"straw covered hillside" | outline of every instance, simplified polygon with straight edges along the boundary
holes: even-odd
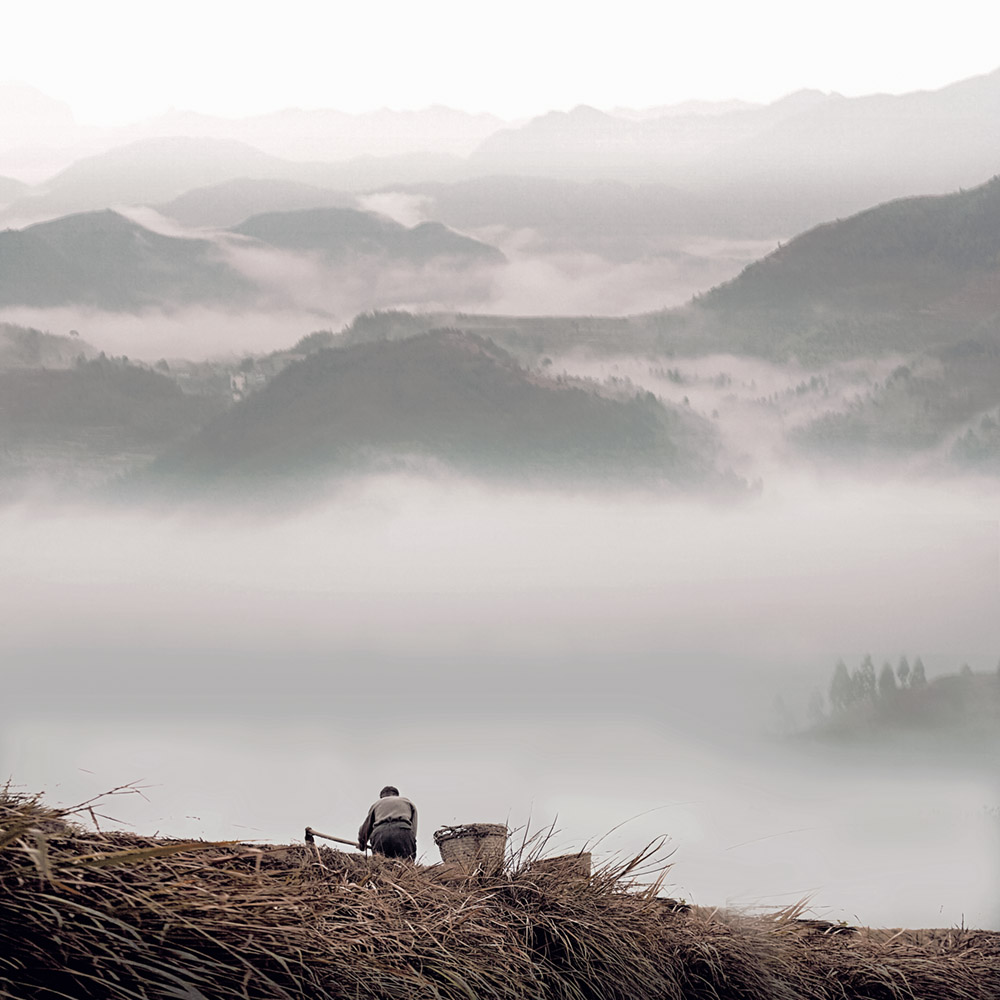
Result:
[[[873,932],[796,919],[795,912],[755,918],[679,906],[658,897],[656,874],[666,871],[654,851],[586,879],[540,868],[524,853],[499,871],[468,876],[304,845],[273,847],[174,841],[86,830],[75,821],[87,814],[49,809],[36,799],[6,792],[0,796],[0,996],[17,1000],[61,997],[76,1000],[180,1000],[376,998],[505,998],[587,1000],[602,998],[704,998],[752,1000],[895,1000],[899,998],[993,1000],[1000,995],[1000,935],[986,932]]]

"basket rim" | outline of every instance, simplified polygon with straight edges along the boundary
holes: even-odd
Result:
[[[509,834],[509,828],[504,824],[478,823],[467,823],[445,826],[435,831],[432,837],[437,845],[450,840],[471,837],[477,838],[498,837],[506,838]]]

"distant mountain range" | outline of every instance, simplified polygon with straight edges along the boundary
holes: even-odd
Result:
[[[152,231],[111,210],[68,216],[22,229],[0,232],[0,305],[46,307],[81,305],[116,311],[135,311],[150,308],[173,309],[196,303],[246,307],[252,303],[260,288],[230,261],[225,241],[167,236]],[[320,253],[332,262],[367,260],[417,267],[431,263],[496,265],[503,262],[503,255],[494,248],[454,232],[435,222],[408,228],[376,214],[353,209],[331,208],[254,216],[228,232],[245,246],[266,247],[297,253]]]
[[[831,100],[848,100],[816,91],[802,91],[768,105],[740,105],[712,116],[696,111],[637,116],[626,113],[608,113],[583,104],[568,111],[551,111],[519,126],[501,129],[483,141],[471,158],[479,173],[492,172],[584,180],[613,179],[648,181],[686,175],[693,163],[700,163],[729,145],[767,131],[785,119],[794,118]]]
[[[21,193],[3,211],[0,219],[17,224],[91,210],[167,202],[193,190],[241,179],[289,181],[327,189],[356,191],[425,178],[450,179],[467,174],[460,159],[439,153],[418,153],[378,158],[367,156],[337,163],[297,162],[269,155],[250,145],[233,140],[204,137],[175,136],[140,140],[80,159],[53,176]]]
[[[66,214],[132,205],[152,205],[178,197],[191,189],[212,185],[235,178],[250,177],[269,179],[286,178],[298,169],[294,165],[264,153],[248,145],[230,140],[170,137],[136,142],[80,159],[8,206],[4,217],[15,219],[49,218]]]
[[[1000,74],[1000,70],[932,91],[850,98],[813,91],[799,92],[765,107],[739,108],[724,114],[667,115],[635,121],[582,106],[568,113],[552,112],[518,128],[501,130],[485,140],[470,160],[477,173],[511,173],[584,180],[613,178],[674,184],[696,192],[753,192],[771,202],[784,199],[817,199],[828,215],[842,214],[888,198],[924,192],[938,192],[976,183],[996,172],[1000,159],[1000,134],[995,126],[1000,110]]]
[[[604,181],[656,186],[654,216],[667,219],[667,231],[765,238],[783,236],[888,199],[975,185],[996,172],[1000,161],[1000,70],[933,91],[851,98],[803,90],[768,105],[683,106],[609,113],[586,107],[543,115],[520,125],[444,109],[351,116],[332,111],[291,111],[234,122],[181,112],[115,132],[78,136],[89,154],[17,198],[2,216],[15,225],[74,212],[124,205],[165,203],[193,189],[242,178],[290,181],[338,191],[369,192],[402,185],[451,184],[485,177],[510,176],[581,182]],[[512,219],[532,205],[529,190],[508,189],[525,201],[505,213]],[[56,105],[41,111],[49,131],[65,118]],[[311,205],[269,204],[258,210],[323,207],[326,199]],[[456,207],[465,195],[437,193]],[[504,225],[502,206],[493,203],[494,222]],[[0,156],[0,173],[18,175]],[[582,213],[575,212],[573,226],[585,224]]]
[[[831,398],[829,410],[792,431],[788,440],[802,450],[849,459],[934,451],[940,460],[985,470],[1000,468],[1000,177],[978,187],[944,196],[901,199],[803,233],[726,283],[677,310],[627,317],[535,317],[386,313],[360,315],[332,346],[301,358],[157,462],[157,475],[188,480],[274,477],[365,465],[388,455],[493,472],[582,474],[585,469],[670,476],[705,470],[714,434],[692,414],[688,421],[644,395],[613,399],[579,385],[538,378],[551,357],[578,351],[660,358],[721,354],[800,362],[806,369],[891,358],[896,369],[856,393],[853,403]],[[101,211],[0,234],[0,301],[9,301],[12,283],[50,305],[56,288],[66,301],[102,302],[105,308],[132,308],[202,289],[217,294],[208,276],[220,264],[219,243],[159,236],[112,212]],[[494,250],[438,226],[406,227],[355,209],[326,208],[253,216],[226,237],[251,246],[336,257],[347,252],[421,262],[410,241],[446,255],[457,248],[474,261],[496,259]],[[15,354],[28,359],[33,349],[30,336],[12,343]]]
[[[819,369],[835,363],[882,361],[882,375],[790,434],[796,447],[848,458],[923,451],[986,470],[1000,465],[1000,178],[946,195],[900,198],[808,230],[682,308],[628,317],[536,317],[390,313],[360,315],[343,336],[344,348],[288,368],[163,463],[178,475],[207,474],[214,462],[222,475],[280,474],[283,460],[303,468],[358,462],[378,451],[473,466],[476,454],[500,467],[507,448],[523,469],[536,466],[526,439],[538,443],[537,468],[568,467],[585,452],[597,467],[614,467],[610,456],[620,449],[623,467],[669,468],[691,427],[671,422],[666,439],[649,429],[664,420],[649,400],[587,400],[520,370],[504,350],[539,372],[551,357],[577,350],[658,358],[731,354]],[[223,223],[244,206],[298,206],[257,213],[198,239],[182,239],[153,232],[110,210],[72,215],[0,234],[0,306],[81,305],[128,312],[198,303],[253,306],[263,289],[239,270],[237,249],[304,255],[338,266],[358,260],[421,270],[427,262],[492,266],[504,260],[497,248],[446,228],[447,221],[473,231],[536,229],[533,237],[554,250],[584,247],[611,257],[655,244],[660,228],[715,225],[712,198],[687,199],[667,185],[509,177],[388,187],[382,194],[411,197],[444,220],[409,227],[343,203],[354,196],[321,184],[270,178],[218,182],[160,204],[209,226],[214,204]],[[976,94],[988,96],[997,74],[932,94],[872,101],[865,107],[918,112],[925,100],[958,114]],[[453,393],[474,400],[510,435],[503,447],[476,415],[461,416],[462,433],[438,423],[430,399],[448,413]],[[805,93],[771,116],[774,130],[834,106],[847,115],[845,100]],[[93,165],[66,173],[55,188],[86,190]],[[356,396],[347,369],[387,416],[383,426]],[[528,423],[518,424],[489,407],[501,398]],[[346,409],[325,411],[319,397],[332,394]],[[712,452],[702,433],[686,455]],[[559,444],[538,429],[549,422],[562,436]],[[471,389],[466,376],[475,365],[484,382]],[[630,228],[640,234],[632,247],[617,242]],[[323,372],[315,399],[307,371]],[[752,112],[738,108],[702,118],[719,119]],[[422,392],[427,413],[402,389]],[[277,162],[251,150],[262,170]],[[238,161],[246,150],[223,145]],[[317,420],[318,437],[303,427]],[[638,119],[614,128],[649,124]]]
[[[33,181],[54,175],[74,161],[137,142],[175,138],[228,140],[248,145],[273,156],[296,161],[344,162],[368,158],[394,159],[430,153],[452,158],[465,157],[488,135],[509,123],[488,114],[472,114],[444,107],[431,107],[415,111],[382,109],[355,115],[330,109],[307,110],[291,108],[269,114],[237,119],[218,117],[186,111],[173,111],[123,127],[103,128],[76,123],[69,107],[32,87],[18,84],[0,84],[0,132],[6,140],[0,152],[0,172]]]
[[[541,378],[519,367],[510,356],[483,338],[453,330],[439,330],[403,340],[321,349],[280,372],[264,388],[220,415],[189,441],[164,455],[150,470],[150,480],[237,486],[253,480],[265,484],[295,476],[309,477],[394,462],[443,462],[450,467],[479,474],[545,480],[553,477],[589,480],[621,476],[685,482],[705,475],[710,465],[711,429],[666,408],[646,393],[619,399],[608,398],[591,388]]]

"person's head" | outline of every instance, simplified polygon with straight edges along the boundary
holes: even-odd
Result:
[[[380,798],[391,796],[399,796],[399,791],[395,786],[388,786],[383,787],[380,793]]]

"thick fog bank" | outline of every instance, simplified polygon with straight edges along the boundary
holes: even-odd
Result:
[[[106,353],[152,364],[161,359],[200,361],[222,357],[240,357],[291,348],[301,337],[319,329],[337,328],[339,318],[300,308],[280,308],[269,311],[222,310],[205,307],[187,308],[170,311],[150,311],[139,314],[115,313],[76,307],[45,309],[12,307],[0,309],[0,321],[60,335],[76,331],[81,340]]]
[[[455,478],[370,477],[341,488],[332,499],[291,514],[187,509],[152,514],[140,507],[9,507],[0,512],[2,570],[12,621],[2,640],[8,647],[34,644],[32,607],[43,613],[47,596],[57,590],[77,599],[59,608],[74,625],[113,629],[116,636],[147,635],[150,626],[166,634],[185,621],[212,620],[214,632],[239,625],[237,646],[317,650],[354,632],[388,649],[414,649],[403,628],[369,636],[354,610],[339,622],[338,606],[369,605],[373,622],[390,607],[401,624],[427,630],[425,650],[442,652],[465,648],[463,631],[495,622],[498,607],[517,617],[517,636],[501,628],[499,639],[517,649],[545,651],[573,646],[606,653],[632,643],[648,649],[653,637],[670,651],[731,653],[780,651],[789,661],[825,651],[899,644],[994,655],[1000,626],[991,614],[998,594],[996,485],[987,483],[882,481],[786,474],[769,478],[760,497],[717,503],[640,491],[567,493],[491,489]],[[248,602],[271,601],[303,626],[291,637],[244,612]],[[454,628],[435,634],[430,627],[447,618]],[[568,636],[554,626],[579,620]],[[185,643],[203,634],[188,626]]]
[[[633,386],[651,391],[664,401],[685,407],[715,423],[725,448],[726,460],[741,476],[784,479],[789,463],[804,461],[801,454],[790,453],[789,435],[825,414],[848,411],[857,399],[877,383],[882,382],[906,359],[897,355],[861,359],[822,366],[807,367],[795,362],[776,363],[753,357],[722,354],[681,357],[643,358],[631,355],[597,357],[581,352],[555,358],[549,370],[584,378],[606,385]],[[900,475],[897,468],[890,475]]]
[[[783,905],[811,893],[818,914],[875,924],[1000,926],[995,890],[999,852],[997,767],[985,754],[943,744],[914,757],[763,741],[776,693],[796,704],[826,684],[836,658],[922,656],[931,677],[968,662],[976,672],[994,672],[999,654],[997,490],[958,484],[776,479],[754,500],[714,505],[637,493],[610,496],[488,491],[465,482],[373,478],[295,516],[11,506],[0,512],[1,653],[4,673],[0,774],[67,803],[136,778],[155,787],[107,808],[146,832],[293,839],[306,823],[349,837],[381,784],[392,781],[419,800],[424,819],[419,848],[433,861],[432,829],[452,821],[550,822],[558,814],[556,846],[575,847],[636,815],[604,845],[631,852],[660,832],[672,837],[675,893],[704,904]]]

